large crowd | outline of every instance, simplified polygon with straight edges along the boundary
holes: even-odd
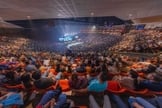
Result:
[[[81,42],[83,43],[75,46],[73,46],[69,49],[76,51],[102,51],[106,49],[107,47],[107,50],[110,46],[111,47],[122,40],[122,36],[120,35],[113,35],[98,33],[83,33],[78,35],[80,35],[80,38],[74,42]]]
[[[32,103],[33,108],[80,108],[73,99],[69,98],[71,96],[76,97],[80,102],[85,100],[79,100],[80,97],[85,95],[88,104],[90,108],[99,108],[101,107],[106,108],[161,108],[162,97],[156,94],[162,94],[162,61],[157,57],[141,57],[135,56],[135,57],[123,55],[116,53],[110,53],[106,48],[112,47],[113,51],[119,50],[122,51],[124,47],[127,50],[133,48],[127,48],[136,45],[144,45],[148,47],[148,43],[152,53],[155,51],[154,46],[159,48],[156,43],[157,40],[161,39],[161,34],[157,32],[145,32],[145,36],[138,35],[133,33],[127,34],[121,40],[121,36],[111,36],[105,37],[104,35],[100,37],[94,36],[85,36],[85,43],[88,46],[94,47],[94,50],[79,51],[74,53],[70,51],[66,53],[58,53],[60,49],[67,50],[63,45],[58,43],[53,45],[53,44],[44,43],[23,38],[9,37],[1,36],[0,39],[0,95],[0,108],[11,107],[11,108],[20,107],[24,108],[30,103]],[[93,51],[99,48],[94,45],[98,43],[106,50],[101,50],[97,52]],[[97,101],[96,94],[104,97],[99,102]],[[141,53],[140,49],[135,47],[136,51]],[[114,47],[112,46],[120,41],[121,42]],[[126,96],[121,96],[118,94],[125,94]],[[146,98],[143,96],[150,97],[152,98]],[[148,48],[146,52],[150,51]],[[146,43],[146,45],[140,42]]]
[[[106,49],[109,49],[109,51],[116,52],[128,52],[147,53],[157,53],[161,51],[162,44],[161,43],[162,38],[162,34],[160,31],[156,30],[145,30],[141,31],[137,30],[133,30],[128,33],[122,34],[122,33],[118,31],[106,30],[99,30],[94,32],[90,31],[87,31],[83,33],[77,34],[81,36],[80,37],[78,40],[73,41],[73,43],[82,43],[80,44],[74,45],[70,47],[71,50],[78,51],[102,51]]]
[[[134,30],[126,34],[124,34],[124,38],[120,43],[116,45],[111,48],[110,49],[110,50],[115,51],[123,51],[134,52],[151,53],[156,53],[160,51],[162,47],[161,41],[162,39],[162,33],[156,30],[148,30],[138,31],[138,30],[136,31]]]

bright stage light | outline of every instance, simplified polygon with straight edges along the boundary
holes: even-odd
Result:
[[[75,36],[76,39],[80,37],[79,36]]]
[[[94,25],[93,24],[92,29],[96,29],[96,26]]]
[[[64,36],[72,36],[78,34],[74,32],[71,33],[65,33]]]

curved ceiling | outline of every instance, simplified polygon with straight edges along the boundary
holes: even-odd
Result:
[[[132,19],[145,17],[159,15],[162,13],[162,0],[1,0],[0,3],[0,17],[2,17],[4,21],[5,20],[24,20],[29,18],[34,19],[38,19],[59,18],[80,17],[89,17],[96,16],[94,17],[103,16],[116,16],[123,19]]]

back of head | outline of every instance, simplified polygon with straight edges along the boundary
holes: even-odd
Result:
[[[7,71],[5,75],[7,79],[14,79],[14,76],[15,72],[9,71],[8,73]]]
[[[147,73],[155,72],[156,68],[156,66],[154,65],[149,65],[147,71]]]
[[[138,73],[134,70],[130,70],[130,74],[132,78],[137,78],[138,77]]]
[[[78,79],[78,75],[75,73],[73,73],[71,77],[72,80],[75,81]]]
[[[32,78],[36,80],[39,80],[41,77],[41,73],[39,72],[35,72],[32,74]]]
[[[157,72],[153,73],[156,74],[154,76],[154,80],[158,82],[161,82],[162,80],[162,74]]]
[[[24,82],[26,82],[30,81],[30,74],[29,73],[25,73],[21,76],[21,80]]]
[[[99,79],[103,82],[107,81],[108,79],[108,77],[106,73],[102,72],[101,73],[99,77]]]

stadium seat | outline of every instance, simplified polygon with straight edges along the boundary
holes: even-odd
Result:
[[[8,89],[14,89],[21,90],[25,89],[25,88],[23,84],[13,85],[4,84],[3,86]]]
[[[127,87],[126,91],[127,93],[133,96],[140,96],[138,95],[142,96],[146,96],[147,95],[149,90],[148,89],[138,90],[128,89]]]
[[[77,72],[77,75],[80,76],[86,76],[86,72],[82,73]]]
[[[150,91],[147,93],[154,96],[157,95],[162,95],[162,92]]]
[[[116,81],[108,81],[108,86],[107,91],[111,93],[118,94],[124,94],[126,91],[126,89],[120,86],[120,84]]]

